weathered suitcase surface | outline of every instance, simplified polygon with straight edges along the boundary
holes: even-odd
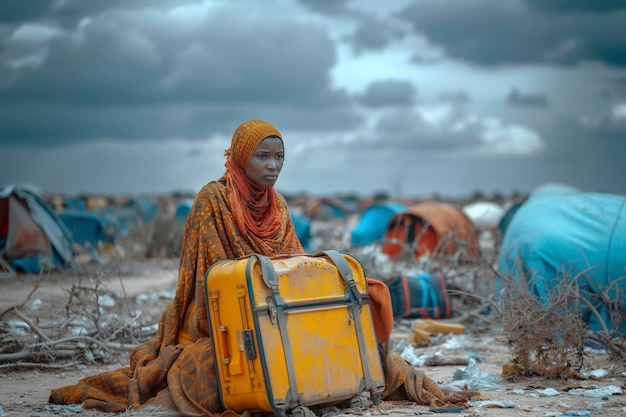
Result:
[[[313,414],[309,407],[349,400],[351,406],[367,408],[384,388],[384,377],[373,325],[366,282],[361,264],[351,254],[328,251],[318,254],[268,258],[260,255],[216,263],[206,272],[205,289],[209,319],[216,357],[216,368],[223,408],[239,411],[260,411],[305,416]]]

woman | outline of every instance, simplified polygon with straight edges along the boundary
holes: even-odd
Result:
[[[206,184],[197,195],[187,220],[181,255],[178,280],[175,297],[165,310],[160,320],[157,337],[135,348],[131,354],[129,366],[83,379],[76,384],[52,390],[48,401],[59,404],[83,404],[83,408],[91,408],[120,413],[129,408],[137,409],[148,406],[162,407],[189,416],[204,416],[216,413],[236,413],[222,410],[219,400],[203,285],[205,273],[212,264],[222,260],[238,258],[253,253],[269,256],[284,254],[305,253],[296,235],[285,199],[273,188],[282,168],[285,154],[282,136],[273,125],[259,120],[250,120],[241,124],[234,132],[230,148],[226,152],[225,174],[218,180]],[[374,315],[377,338],[382,342],[389,338],[393,323],[389,294],[386,286],[378,281],[368,280]],[[409,396],[409,384],[415,388],[415,382],[407,363],[391,354],[386,366],[387,394],[403,391],[398,389],[404,385]],[[431,399],[422,384],[417,384],[421,402],[431,404]]]

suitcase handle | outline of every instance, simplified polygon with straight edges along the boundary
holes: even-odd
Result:
[[[352,270],[342,255],[336,250],[327,250],[311,255],[314,257],[326,256],[337,269],[346,286],[350,291],[359,305],[363,305],[363,295],[358,291],[357,284],[352,275]],[[276,301],[277,306],[284,305],[284,300],[280,297],[276,274],[270,259],[266,256],[258,254],[252,254],[251,257],[255,257],[259,261],[261,268],[263,281],[272,291]],[[279,255],[271,259],[282,259],[299,255]]]
[[[261,269],[262,275],[262,279],[267,286],[271,289],[275,299],[277,306],[283,306],[286,304],[280,295],[278,286],[277,277],[273,266],[270,259],[266,256],[258,254],[254,254],[250,256],[255,258],[259,261]]]
[[[231,363],[230,362],[230,356],[229,349],[227,332],[227,328],[224,326],[219,326],[219,331],[221,336],[222,350],[223,354],[222,363],[227,364]]]
[[[326,255],[331,261],[337,269],[344,282],[346,286],[351,292],[354,297],[358,302],[359,305],[362,305],[363,301],[363,296],[358,290],[356,281],[354,279],[352,274],[352,270],[342,255],[336,250],[328,250],[317,253],[313,256],[317,256]]]

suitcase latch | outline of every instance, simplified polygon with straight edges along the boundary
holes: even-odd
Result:
[[[250,329],[242,329],[244,330],[239,330],[238,334],[239,348],[240,351],[245,351],[246,359],[248,360],[252,360],[256,359],[256,350],[255,348],[253,331]]]
[[[270,322],[273,326],[278,327],[278,314],[276,306],[274,301],[272,297],[267,297],[266,302],[268,310],[268,314]]]

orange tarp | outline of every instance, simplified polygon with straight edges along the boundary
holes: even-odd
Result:
[[[436,257],[445,255],[450,256],[460,253],[466,258],[476,258],[479,254],[478,240],[471,219],[458,208],[452,204],[433,201],[424,201],[411,206],[404,212],[394,215],[389,222],[382,251],[392,258],[399,256],[407,245],[412,246],[416,258],[426,254],[432,254]]]

